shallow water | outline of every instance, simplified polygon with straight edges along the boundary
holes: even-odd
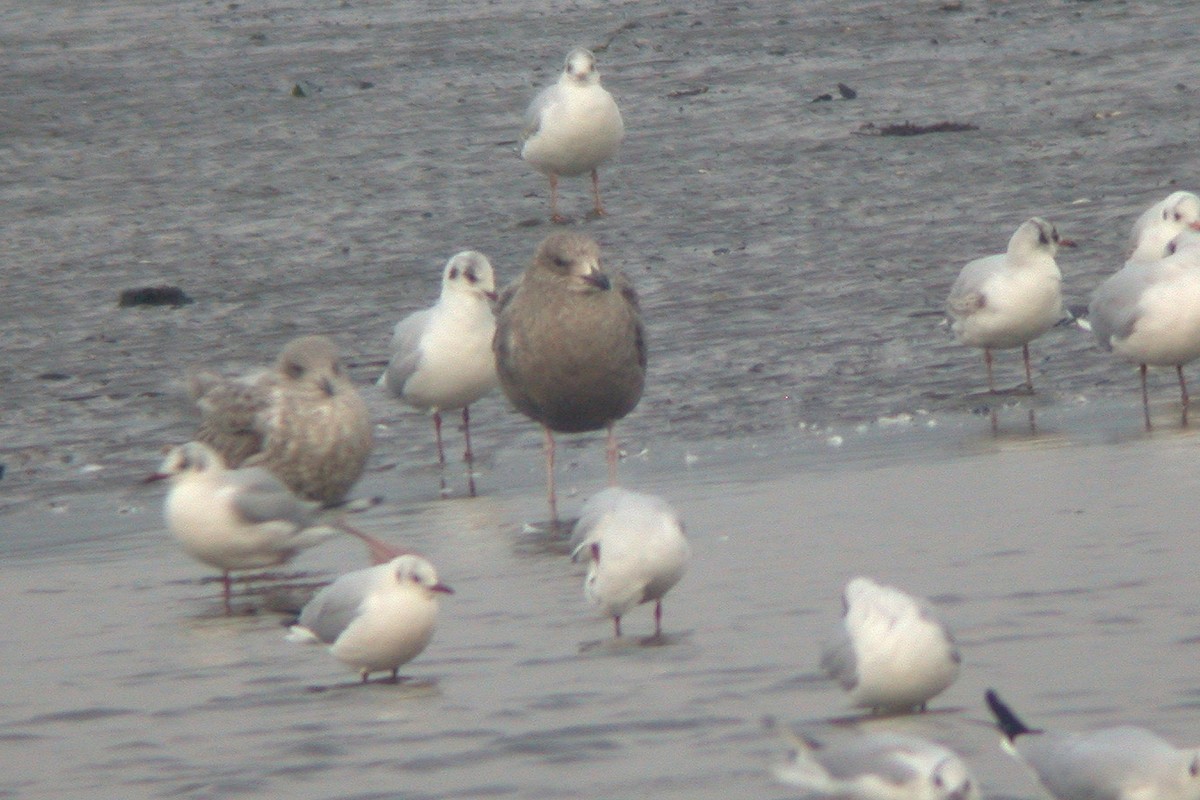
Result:
[[[1037,396],[981,398],[982,359],[950,342],[936,315],[959,265],[1002,246],[1021,219],[1041,213],[1084,246],[1060,257],[1072,303],[1118,266],[1127,229],[1142,208],[1195,178],[1191,131],[1191,3],[931,3],[579,4],[563,15],[531,14],[532,4],[183,4],[127,2],[9,9],[1,39],[11,71],[0,89],[5,235],[0,243],[0,462],[0,595],[10,616],[0,638],[0,796],[552,798],[791,796],[766,770],[784,748],[760,726],[765,714],[816,732],[848,711],[837,687],[816,675],[817,650],[837,621],[843,582],[860,572],[934,598],[960,637],[966,668],[931,714],[870,723],[946,741],[971,760],[989,797],[1037,797],[1036,786],[1000,752],[980,699],[992,685],[1036,726],[1144,723],[1180,744],[1198,740],[1194,571],[1195,436],[1177,430],[1173,376],[1155,378],[1155,434],[1142,433],[1135,372],[1096,349],[1082,331],[1057,329],[1035,343]],[[646,608],[624,621],[633,643],[609,641],[610,623],[592,616],[561,543],[526,527],[545,516],[538,433],[494,396],[472,409],[481,496],[438,500],[429,422],[389,403],[373,386],[394,320],[433,299],[444,259],[467,246],[489,253],[504,280],[515,276],[546,232],[546,186],[512,154],[520,112],[536,86],[549,81],[582,29],[591,45],[613,36],[599,66],[623,108],[630,135],[616,165],[600,174],[610,218],[578,222],[639,285],[650,335],[651,379],[642,405],[622,425],[623,483],[667,496],[686,517],[695,562],[665,604],[666,645],[637,646],[652,624]],[[278,613],[221,617],[217,590],[162,532],[159,492],[132,487],[195,423],[181,390],[185,367],[262,365],[294,334],[335,333],[381,426],[362,494],[385,498],[354,524],[427,555],[452,586],[433,644],[404,670],[411,683],[361,686],[322,650],[287,644]],[[598,437],[565,445],[560,500],[568,514],[605,481]],[[293,567],[326,578],[366,563],[360,544],[345,540],[305,553]],[[121,288],[177,283],[197,301],[179,310],[116,308]],[[856,135],[863,122],[977,123],[979,132],[905,138]],[[859,91],[855,101],[809,102],[841,81]],[[564,209],[586,209],[586,184],[564,182]],[[1001,382],[1019,379],[1015,355],[1004,353]],[[300,79],[321,90],[307,99],[288,93]]]

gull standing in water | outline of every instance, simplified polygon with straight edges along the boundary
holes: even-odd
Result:
[[[567,55],[563,72],[557,82],[541,91],[527,108],[522,136],[522,158],[549,177],[552,219],[555,223],[567,221],[557,212],[557,188],[559,176],[576,176],[590,171],[594,198],[594,210],[597,215],[605,214],[598,187],[598,166],[615,154],[624,136],[624,126],[618,106],[610,93],[601,86],[594,54],[585,48],[575,48]]]
[[[1056,228],[1045,220],[1034,217],[1023,223],[1010,238],[1006,252],[973,260],[964,266],[952,287],[946,305],[952,331],[961,344],[983,349],[990,393],[995,393],[991,350],[1022,347],[1027,389],[1033,391],[1028,343],[1046,332],[1066,316],[1062,303],[1061,286],[1062,276],[1054,258],[1059,246],[1076,246],[1072,241],[1060,238]]]
[[[464,459],[467,465],[470,497],[476,495],[470,434],[469,406],[498,385],[492,342],[496,327],[492,304],[496,299],[494,273],[490,262],[482,253],[465,251],[453,256],[445,266],[440,297],[435,305],[407,316],[396,324],[391,344],[391,361],[377,383],[394,396],[416,409],[432,414],[439,462],[442,472],[442,493],[447,491],[444,477],[445,459],[441,433],[441,412],[461,409],[465,440]]]
[[[190,556],[222,571],[224,607],[227,613],[231,610],[231,572],[265,568],[287,563],[304,549],[319,544],[337,533],[335,528],[318,524],[319,504],[297,498],[271,473],[257,466],[227,470],[219,454],[203,443],[190,442],[171,449],[156,473],[149,476],[145,482],[169,479],[172,485],[164,504],[164,513],[169,529]]]
[[[1005,737],[1004,748],[1031,769],[1045,789],[1058,800],[1200,800],[1200,748],[1179,749],[1147,729],[1130,726],[1113,727],[1087,732],[1060,732],[1029,729],[993,691],[988,690],[985,699]]]
[[[865,577],[856,577],[847,584],[843,597],[845,611],[841,633],[836,641],[826,647],[821,657],[821,667],[847,690],[854,706],[871,709],[876,713],[925,709],[927,701],[949,687],[959,675],[961,657],[951,632],[927,604],[893,587],[881,585]]]
[[[557,520],[554,432],[575,433],[607,429],[607,455],[610,484],[615,485],[618,453],[614,423],[632,411],[642,396],[646,372],[645,333],[635,290],[622,272],[601,270],[599,245],[590,237],[572,233],[556,233],[541,241],[532,264],[500,299],[494,348],[501,388],[516,409],[540,424],[544,430],[549,505],[553,520]]]
[[[573,562],[587,558],[588,568],[584,591],[587,598],[613,620],[615,637],[621,637],[621,617],[637,605],[654,601],[655,638],[661,637],[662,597],[683,577],[690,555],[690,547],[685,537],[683,524],[674,508],[660,497],[638,493],[611,486],[595,494],[583,506],[571,538]]]
[[[413,554],[403,554],[387,563],[345,574],[318,592],[303,609],[296,624],[292,626],[287,637],[292,642],[328,645],[333,656],[358,672],[365,684],[372,672],[390,671],[392,681],[397,680],[399,667],[413,659],[425,649],[433,635],[438,609],[438,595],[454,591],[440,581],[434,568],[426,559]]]
[[[1104,281],[1094,292],[1089,303],[1088,324],[1101,347],[1139,366],[1146,430],[1152,429],[1147,390],[1147,366],[1175,366],[1180,388],[1183,426],[1187,425],[1189,399],[1182,366],[1200,357],[1200,253],[1195,232],[1200,230],[1200,198],[1189,192],[1177,192],[1143,212],[1134,228],[1135,241],[1130,258],[1122,269]]]
[[[331,506],[342,502],[363,471],[372,446],[372,433],[367,407],[344,370],[333,342],[325,336],[307,336],[294,339],[285,346],[274,369],[237,379],[205,372],[191,376],[191,391],[203,416],[195,438],[217,450],[229,467],[262,466],[276,475],[296,494]]]
[[[778,781],[800,787],[813,796],[857,800],[981,800],[980,789],[968,766],[958,754],[942,746],[914,736],[885,732],[863,733],[823,743],[782,730],[791,747],[788,761],[774,766],[773,773]]]

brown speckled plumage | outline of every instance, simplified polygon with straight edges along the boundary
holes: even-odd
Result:
[[[191,377],[191,390],[203,417],[195,438],[219,452],[231,468],[242,465],[266,467],[298,495],[330,505],[342,501],[363,472],[372,444],[371,425],[365,403],[343,369],[334,342],[323,336],[303,336],[288,343],[273,369],[248,377],[230,378],[203,372]]]

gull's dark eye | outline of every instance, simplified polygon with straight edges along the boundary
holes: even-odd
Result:
[[[1200,756],[1196,756],[1193,760],[1189,766],[1189,772],[1192,777],[1200,776]]]
[[[295,362],[288,362],[285,366],[284,371],[287,376],[294,379],[298,379],[303,376],[305,371],[303,366]]]
[[[470,270],[468,270],[463,273],[463,275],[466,281],[471,284],[474,284],[478,282],[478,279],[475,273]]]
[[[458,271],[457,267],[454,267],[449,270],[448,277],[450,280],[454,280],[458,278]]]
[[[1045,230],[1039,229],[1039,243],[1044,246],[1049,244],[1050,242],[1046,234]]]
[[[560,268],[564,269],[570,266],[570,260],[557,255],[553,260],[555,265]]]

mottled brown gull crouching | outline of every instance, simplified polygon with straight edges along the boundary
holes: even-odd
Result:
[[[517,410],[544,426],[548,493],[552,518],[557,519],[554,473],[554,433],[575,433],[608,429],[607,453],[610,483],[616,484],[617,448],[613,424],[634,409],[642,396],[646,370],[645,335],[635,290],[620,271],[609,274],[601,269],[599,245],[590,237],[572,233],[556,233],[546,238],[537,249],[533,263],[501,297],[494,347],[501,388]]]
[[[195,438],[216,450],[229,467],[262,466],[274,474],[296,494],[329,505],[342,502],[363,471],[373,443],[367,407],[342,366],[334,343],[325,336],[305,336],[288,342],[272,370],[235,379],[207,372],[191,376],[191,391],[202,413],[202,420]]]

